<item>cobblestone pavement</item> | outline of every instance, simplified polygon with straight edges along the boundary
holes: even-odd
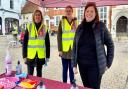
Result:
[[[112,67],[106,71],[106,72],[103,76],[101,85],[101,89],[128,89],[128,84],[126,84],[126,79],[128,75],[128,41],[121,41],[119,42],[115,42],[115,55]],[[43,68],[43,77],[50,79],[61,81],[62,81],[61,76],[62,75],[61,71],[61,61],[60,57],[58,57],[57,45],[56,36],[50,36],[51,42],[51,57],[49,62],[47,66]],[[4,65],[4,61],[6,53],[6,49],[8,41],[9,41],[6,36],[0,36],[0,61],[1,59],[0,66],[0,73],[4,73],[5,72]],[[22,47],[20,45],[17,47],[11,47],[10,50],[12,56],[13,64],[13,70],[15,70],[15,67],[17,63],[17,60],[22,60],[21,62],[23,66],[23,71],[26,72],[26,66],[23,62],[22,55]],[[75,75],[77,82],[78,85],[82,85],[82,83],[79,74],[78,74],[76,75]],[[35,74],[36,76],[36,71]]]

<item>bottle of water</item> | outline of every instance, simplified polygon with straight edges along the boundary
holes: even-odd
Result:
[[[9,47],[6,52],[5,63],[5,72],[6,70],[5,74],[6,76],[10,76],[12,72],[12,61],[11,56],[9,52]]]
[[[44,66],[46,66],[44,67],[48,66],[49,59],[47,58],[46,58]]]
[[[44,67],[48,66],[47,62],[45,61]]]
[[[74,78],[73,83],[73,85],[72,83],[71,89],[79,89],[76,84],[75,82],[76,80]]]
[[[22,65],[21,65],[19,60],[18,60],[16,68],[16,75],[18,75],[22,73]]]
[[[46,89],[45,84],[44,86],[43,81],[40,81],[40,82],[36,89]]]

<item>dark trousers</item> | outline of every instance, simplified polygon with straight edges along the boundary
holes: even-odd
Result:
[[[42,69],[44,62],[45,64],[45,59],[39,59],[37,56],[37,54],[34,59],[27,59],[27,64],[26,62],[27,66],[27,70],[29,75],[33,75],[34,71],[34,67],[36,67],[37,75],[38,77],[42,77]]]
[[[38,77],[42,77],[42,65],[36,65],[37,75]],[[28,74],[31,75],[33,75],[34,71],[34,67],[36,66],[31,65],[27,65]]]
[[[99,75],[99,71],[97,66],[88,66],[78,63],[79,67],[80,74],[83,84],[85,87],[89,87],[95,89],[100,89],[101,80],[102,76]]]
[[[74,80],[74,77],[73,68],[71,64],[71,59],[66,59],[62,58],[62,67],[63,69],[62,74],[63,78],[63,82],[67,83],[67,73],[69,68],[69,72],[70,81],[71,85],[73,80]]]

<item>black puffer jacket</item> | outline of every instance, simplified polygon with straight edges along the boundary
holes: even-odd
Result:
[[[106,67],[110,68],[111,65],[114,57],[114,44],[111,36],[109,32],[104,23],[100,22],[96,22],[98,23],[94,23],[92,27],[94,34],[96,45],[97,61],[98,61],[99,73],[102,75],[105,71]],[[75,67],[77,66],[78,54],[77,55],[78,49],[78,43],[83,30],[82,25],[84,24],[80,24],[77,29],[76,34],[74,39],[74,43],[72,57],[73,66]],[[107,49],[105,52],[105,45]]]

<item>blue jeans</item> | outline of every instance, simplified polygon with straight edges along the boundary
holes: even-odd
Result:
[[[74,80],[74,75],[73,68],[71,64],[71,59],[66,59],[62,58],[62,64],[63,72],[62,70],[63,82],[66,83],[67,83],[67,73],[69,68],[69,72],[70,81],[71,85],[73,80]]]

